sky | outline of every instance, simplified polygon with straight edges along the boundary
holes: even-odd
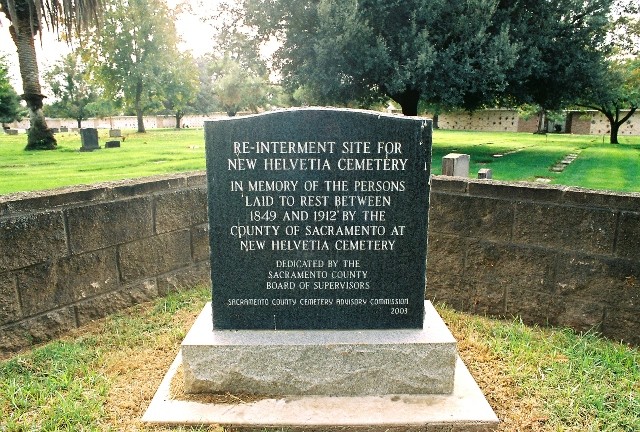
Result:
[[[202,35],[212,34],[210,25],[202,22],[201,17],[211,16],[211,12],[220,0],[184,0],[185,3],[189,3],[193,12],[189,15],[185,14],[181,15],[176,23],[177,31],[184,41],[180,48],[184,50],[191,50],[195,56],[199,56],[209,51],[211,46],[211,39]],[[56,61],[71,50],[66,43],[57,41],[57,37],[54,33],[44,32],[42,42],[36,37],[36,45],[37,55],[41,77],[47,69],[51,68]],[[9,63],[9,73],[12,80],[12,84],[18,93],[22,94],[22,88],[18,65],[18,59],[15,46],[9,34],[9,23],[4,14],[0,13],[0,56],[5,56]],[[171,9],[181,0],[166,0]]]

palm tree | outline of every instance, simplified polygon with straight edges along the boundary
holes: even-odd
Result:
[[[44,96],[42,94],[35,48],[35,36],[40,34],[44,26],[58,33],[62,26],[69,36],[96,21],[102,8],[103,0],[0,0],[0,9],[6,16],[11,23],[9,30],[17,49],[24,94],[22,96],[28,107],[30,118],[30,126],[26,150],[46,150],[55,149],[57,144],[52,132],[47,126],[42,109]]]

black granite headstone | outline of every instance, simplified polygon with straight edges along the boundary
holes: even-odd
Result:
[[[354,329],[419,328],[423,326],[431,143],[431,121],[355,110],[308,108],[272,112],[253,116],[205,122],[214,325],[214,329]]]
[[[79,151],[91,151],[96,149],[100,149],[98,141],[98,132],[96,128],[82,128],[80,130],[81,142],[82,146]]]

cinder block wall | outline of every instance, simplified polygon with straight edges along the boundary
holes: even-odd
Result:
[[[520,315],[525,322],[573,327],[579,330],[595,329],[612,338],[640,345],[640,194],[611,194],[565,188],[458,179],[436,176],[432,179],[427,288],[427,297],[465,311],[498,316]],[[0,196],[0,354],[59,336],[90,321],[177,289],[209,282],[206,182],[203,172],[102,184],[53,192]]]
[[[206,181],[204,173],[195,173],[121,182],[70,189],[54,192],[0,196],[0,352],[11,351],[55,337],[93,320],[140,302],[146,301],[176,289],[210,281],[209,271]]]
[[[569,327],[582,331],[594,329],[615,340],[622,340],[636,345],[640,344],[640,194],[613,194],[569,188],[495,182],[436,176],[432,178],[427,275],[427,298],[445,302],[459,310],[502,317],[520,316],[527,323]]]

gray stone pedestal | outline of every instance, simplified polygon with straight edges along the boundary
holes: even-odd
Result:
[[[397,330],[278,330],[212,330],[211,307],[207,305],[182,343],[182,352],[186,393],[208,393],[231,392],[261,395],[300,395],[361,396],[391,394],[447,394],[452,392],[456,359],[456,341],[429,302],[427,305],[423,329]]]
[[[263,428],[276,427],[288,430],[447,431],[488,431],[496,427],[498,420],[475,382],[456,353],[456,342],[431,304],[427,301],[424,330],[306,331],[212,331],[210,304],[206,306],[183,342],[182,349],[157,392],[142,420],[157,424],[215,424],[245,428]],[[264,396],[251,402],[223,403],[174,399],[170,391],[170,384],[181,364],[184,375],[186,392],[251,394]]]

